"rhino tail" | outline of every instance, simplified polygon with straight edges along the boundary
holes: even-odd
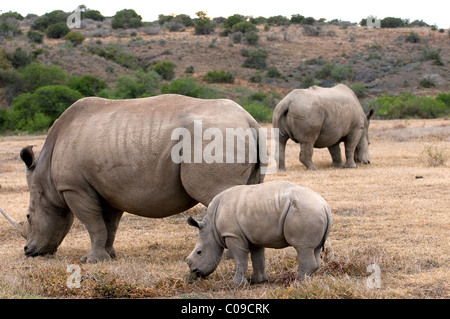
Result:
[[[280,101],[278,105],[276,106],[274,111],[273,114],[273,118],[272,122],[274,128],[278,128],[282,129],[280,126],[280,122],[283,117],[288,113],[291,102],[290,98],[285,97],[284,99]]]
[[[263,147],[267,149],[266,141],[261,134],[259,125],[254,125],[256,126],[252,126],[252,129],[255,129],[256,137],[255,135],[256,143],[256,160],[254,164],[255,164],[253,170],[248,179],[247,184],[247,185],[256,184],[262,183],[264,179],[265,175],[261,170],[262,166],[266,166],[268,161],[264,161],[262,164],[260,151]],[[267,154],[267,152],[263,152],[263,154]]]
[[[319,246],[320,247],[321,247],[323,253],[324,249],[326,240],[327,239],[331,229],[332,221],[331,211],[329,206],[327,204],[325,207],[325,211],[327,222],[327,226],[322,241]]]

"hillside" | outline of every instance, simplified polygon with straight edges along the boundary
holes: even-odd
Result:
[[[239,40],[244,34],[223,36],[224,26],[220,23],[210,35],[196,35],[193,27],[172,28],[154,22],[135,29],[115,29],[111,27],[112,17],[101,21],[82,19],[82,29],[75,29],[85,36],[83,43],[76,46],[63,39],[50,39],[44,36],[43,43],[31,43],[26,35],[36,17],[16,21],[23,34],[11,37],[3,37],[0,43],[0,51],[13,52],[19,48],[36,57],[36,61],[44,65],[57,65],[70,75],[93,75],[105,81],[112,90],[118,76],[132,73],[138,68],[142,67],[147,70],[157,62],[170,61],[176,65],[175,78],[194,77],[200,81],[209,70],[226,70],[234,76],[234,84],[204,84],[210,86],[222,96],[239,101],[255,91],[272,92],[275,100],[279,100],[291,90],[312,85],[331,86],[340,82],[355,85],[362,92],[359,96],[362,101],[377,97],[383,94],[396,94],[407,92],[422,96],[436,96],[439,92],[450,92],[450,33],[434,30],[428,27],[381,29],[363,27],[345,23],[329,24],[317,22],[313,25],[292,24],[288,26],[258,25],[256,34],[260,37],[255,45],[250,45],[245,39]],[[266,53],[265,66],[260,69],[244,67],[243,63],[253,51]],[[0,88],[0,105],[3,109],[9,107],[4,88]],[[412,33],[419,37],[419,43],[413,43],[405,40]],[[113,57],[103,54],[108,47],[113,51]],[[133,63],[123,63],[122,57],[129,59]],[[190,67],[190,74],[185,72]]]

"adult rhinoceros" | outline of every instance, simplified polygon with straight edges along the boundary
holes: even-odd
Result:
[[[113,244],[120,219],[124,211],[146,217],[161,218],[185,211],[199,202],[207,206],[216,194],[234,185],[261,183],[265,175],[261,174],[262,163],[258,160],[232,163],[219,161],[209,164],[204,162],[174,161],[172,148],[181,141],[172,140],[172,132],[178,128],[183,128],[194,134],[194,122],[201,123],[203,129],[214,128],[215,132],[225,132],[227,128],[258,129],[258,124],[241,106],[229,100],[201,100],[178,95],[163,95],[155,97],[127,100],[110,100],[98,98],[85,98],[78,101],[65,111],[52,127],[36,161],[31,147],[23,148],[20,155],[27,167],[27,181],[30,192],[30,200],[26,222],[18,223],[2,212],[26,239],[25,254],[31,256],[54,253],[70,229],[75,215],[87,228],[91,241],[91,250],[81,258],[82,262],[106,261],[115,256]],[[261,142],[256,135],[251,136],[256,147]],[[208,143],[202,141],[201,147]]]
[[[300,160],[309,170],[316,170],[317,168],[312,161],[313,148],[322,148],[327,147],[333,160],[333,166],[351,168],[357,167],[355,161],[365,164],[370,164],[368,148],[369,147],[368,132],[370,118],[373,114],[372,108],[366,115],[353,91],[342,83],[332,88],[324,88],[313,86],[308,89],[296,89],[289,93],[284,99],[279,102],[274,111],[273,120],[273,127],[279,129],[279,168],[285,170],[285,144],[289,138],[301,145]],[[346,164],[342,162],[340,146],[341,141],[345,144]]]

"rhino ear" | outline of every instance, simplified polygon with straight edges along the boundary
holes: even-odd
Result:
[[[200,226],[198,222],[193,218],[191,217],[193,216],[190,216],[187,221],[187,222],[189,225],[200,229]]]
[[[34,163],[34,154],[33,149],[32,151],[33,146],[30,146],[23,148],[20,153],[20,156],[26,165],[28,169],[31,169]]]
[[[369,121],[373,114],[374,114],[374,110],[372,107],[366,115],[367,120]]]

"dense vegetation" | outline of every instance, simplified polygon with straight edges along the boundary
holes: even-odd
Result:
[[[169,93],[175,93],[200,98],[231,98],[240,104],[260,122],[271,122],[273,108],[283,96],[273,91],[248,89],[238,86],[224,86],[223,83],[234,84],[237,75],[229,70],[210,70],[194,77],[195,71],[193,66],[186,67],[184,77],[176,76],[177,62],[168,58],[174,53],[167,49],[160,53],[156,61],[151,62],[136,55],[133,47],[158,45],[163,49],[167,41],[162,37],[158,43],[147,42],[136,36],[137,28],[146,34],[157,34],[161,28],[174,32],[192,28],[195,35],[208,35],[212,33],[230,39],[230,46],[242,45],[240,52],[243,60],[241,67],[256,72],[246,80],[257,83],[289,82],[294,75],[285,73],[274,65],[271,53],[260,45],[261,25],[267,30],[274,26],[286,27],[290,25],[302,26],[304,35],[313,37],[336,36],[332,31],[324,32],[322,25],[339,25],[345,28],[352,23],[335,19],[330,21],[295,14],[290,18],[280,16],[251,18],[238,14],[225,18],[210,18],[204,11],[199,11],[194,19],[185,14],[175,15],[160,15],[156,22],[143,22],[141,16],[131,9],[119,10],[113,17],[107,18],[98,11],[82,7],[82,18],[98,26],[90,33],[70,30],[65,23],[70,13],[56,10],[40,16],[30,15],[24,17],[14,12],[3,13],[0,17],[0,38],[9,40],[19,38],[29,43],[30,47],[26,49],[18,46],[13,49],[0,47],[0,89],[7,104],[0,108],[0,132],[12,133],[22,131],[33,133],[46,131],[66,108],[78,99],[88,96],[96,96],[112,99],[139,98]],[[442,93],[434,97],[420,97],[406,92],[401,94],[385,95],[363,101],[363,108],[375,107],[377,117],[385,119],[400,118],[432,118],[450,115],[450,93]],[[302,62],[294,72],[300,73],[298,88],[307,88],[312,85],[331,86],[338,83],[347,83],[359,98],[368,98],[368,89],[355,67],[355,63],[342,63],[319,56]],[[96,75],[88,74],[81,76],[71,75],[57,64],[53,65],[41,64],[39,56],[46,53],[48,47],[44,45],[46,39],[60,39],[67,49],[82,47],[82,54],[100,57],[130,71],[126,74],[116,74],[113,66],[105,69],[115,79],[108,83]],[[445,66],[447,61],[442,58],[442,50],[424,46],[417,55],[417,61],[439,67]],[[413,26],[431,27],[424,22],[389,17],[381,20],[381,28],[403,28]],[[134,37],[125,45],[111,42],[104,44],[100,38],[110,36],[113,31],[118,37],[129,36]],[[409,45],[420,45],[427,42],[415,32],[411,32],[400,40]],[[435,77],[426,75],[417,82],[420,88],[436,88],[437,81]],[[380,61],[383,54],[379,46],[371,46],[365,61]],[[213,38],[209,47],[212,51],[216,46],[217,38]],[[28,29],[21,28],[21,21],[30,21]],[[109,20],[110,30],[104,28],[104,21]],[[87,36],[97,38],[86,43]],[[364,18],[359,24],[367,25]],[[289,41],[285,32],[284,40]],[[400,66],[403,61],[395,61]]]

